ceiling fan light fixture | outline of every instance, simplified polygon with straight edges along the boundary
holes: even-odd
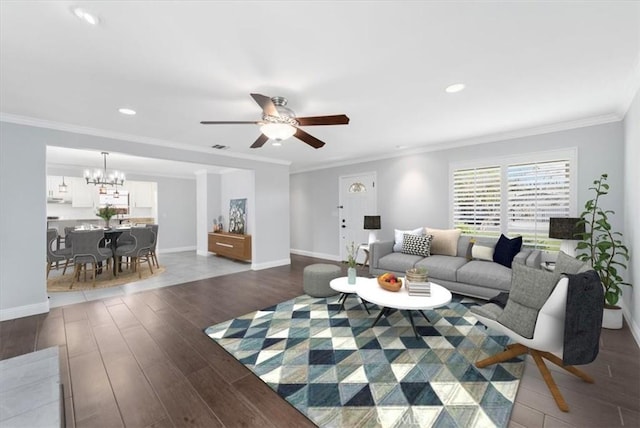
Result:
[[[266,123],[261,126],[260,129],[262,133],[272,140],[280,141],[285,140],[293,136],[296,132],[296,128],[293,126],[286,123]]]

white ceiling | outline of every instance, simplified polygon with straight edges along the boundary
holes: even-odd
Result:
[[[292,162],[292,170],[303,170],[333,163],[430,148],[473,143],[506,136],[622,119],[640,80],[640,2],[557,1],[553,2],[285,1],[5,1],[0,2],[0,116],[8,122],[52,123],[109,135],[127,135],[132,141],[155,139],[181,146],[208,148],[215,143],[231,146],[227,153],[243,153]],[[318,151],[293,138],[280,147],[248,148],[260,133],[256,125],[200,126],[200,120],[259,120],[261,110],[248,94],[252,92],[288,97],[290,107],[300,116],[347,113],[350,125],[305,127],[306,131],[328,143]],[[77,19],[70,9],[78,4],[99,17],[100,25],[93,27]],[[468,88],[457,94],[444,93],[446,85],[463,81]],[[139,113],[132,117],[118,114],[118,107],[131,107]]]

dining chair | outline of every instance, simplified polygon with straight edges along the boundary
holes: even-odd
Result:
[[[98,265],[100,262],[107,261],[107,270],[109,270],[109,262],[113,255],[111,249],[103,248],[99,246],[100,242],[104,237],[104,230],[99,229],[97,230],[76,230],[70,233],[73,242],[72,249],[72,257],[74,265],[74,273],[70,288],[72,288],[75,281],[79,279],[81,271],[84,271],[86,281],[86,265],[92,263],[93,279],[93,285],[95,288],[95,282],[98,270]]]
[[[157,240],[158,234],[159,225],[157,224],[148,224],[145,226],[149,228],[152,230],[153,234],[153,239],[152,243],[151,252],[150,254],[152,259],[153,264],[159,269],[159,265],[156,253]]]
[[[142,277],[140,266],[141,262],[147,262],[147,263],[152,274],[153,272],[153,268],[151,262],[151,251],[153,236],[152,229],[145,227],[133,227],[128,231],[134,240],[134,244],[126,244],[122,246],[118,245],[115,253],[116,257],[129,257],[131,260],[131,270],[139,272],[139,278]]]
[[[59,268],[58,262],[64,261],[63,276],[65,273],[72,255],[71,250],[66,248],[53,250],[55,249],[52,248],[55,241],[57,248],[57,244],[59,236],[57,229],[53,228],[49,228],[47,231],[47,266],[46,277],[48,278],[50,271],[55,264],[55,269]]]

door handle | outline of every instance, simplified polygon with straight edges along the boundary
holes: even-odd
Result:
[[[346,225],[341,225],[341,228],[346,228]]]

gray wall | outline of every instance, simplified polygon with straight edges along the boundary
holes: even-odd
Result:
[[[289,211],[290,197],[289,191],[290,187],[289,170],[273,165],[267,165],[260,171],[255,170],[255,206],[254,210],[255,218],[252,224],[252,250],[253,254],[252,269],[261,269],[288,264],[290,263],[290,231],[289,227],[290,219]],[[286,228],[281,227],[282,223],[286,223]]]
[[[289,165],[268,163],[239,157],[232,157],[198,151],[190,151],[62,131],[0,122],[0,140],[2,144],[2,167],[0,171],[0,198],[3,202],[0,212],[0,235],[1,239],[0,256],[0,319],[9,319],[47,311],[45,271],[45,246],[42,244],[42,254],[38,262],[24,260],[16,263],[15,250],[26,243],[42,243],[46,241],[46,200],[42,195],[46,195],[46,145],[84,149],[105,150],[132,155],[253,170],[255,175],[255,218],[253,237],[255,259],[253,267],[257,269],[289,263]],[[185,219],[185,223],[192,221],[195,216],[170,200],[159,202],[159,215],[161,220],[163,212],[167,217]],[[177,239],[182,235],[193,233],[186,229],[173,236]],[[5,204],[5,201],[15,201],[19,204]],[[163,227],[161,234],[166,232]]]
[[[48,311],[48,302],[45,285],[46,281],[45,267],[46,257],[46,198],[42,196],[46,194],[46,152],[44,142],[31,139],[27,129],[15,129],[11,136],[7,135],[9,130],[0,121],[0,320],[15,318],[21,315],[21,311],[36,313]]]
[[[157,177],[154,181],[158,183],[158,217],[157,221],[159,226],[158,241],[158,253],[191,249],[195,249],[196,237],[196,180],[161,177]]]
[[[573,147],[578,149],[578,212],[590,196],[588,188],[601,173],[607,172],[612,190],[606,201],[607,207],[617,212],[611,223],[620,231],[623,227],[623,164],[624,142],[622,122],[607,124],[447,150],[422,153],[376,161],[293,174],[291,178],[291,247],[293,252],[310,253],[337,259],[339,254],[338,214],[337,209],[339,176],[376,170],[378,182],[378,212],[381,216],[382,228],[378,234],[378,240],[393,239],[393,229],[410,229],[423,226],[442,228],[450,227],[449,163],[454,162],[508,156]]]
[[[623,298],[626,315],[631,324],[636,340],[640,345],[640,285],[638,281],[640,277],[640,227],[638,227],[638,219],[640,215],[640,172],[639,168],[640,162],[640,91],[638,91],[630,108],[624,120],[625,144],[625,230],[625,242],[629,248],[631,255],[629,266],[627,282],[633,284],[633,288],[625,287],[623,291]]]

